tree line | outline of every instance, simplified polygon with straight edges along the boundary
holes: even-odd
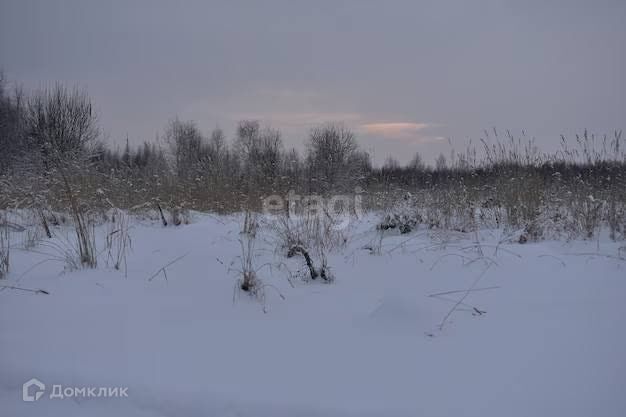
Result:
[[[231,141],[219,127],[205,135],[194,121],[174,119],[167,122],[158,141],[148,141],[133,147],[127,140],[125,146],[114,148],[104,142],[92,101],[85,91],[68,88],[60,84],[27,94],[20,88],[12,88],[0,74],[0,204],[4,207],[55,205],[67,206],[72,199],[87,204],[131,208],[157,204],[173,207],[230,212],[244,207],[261,208],[261,198],[270,194],[286,194],[290,189],[302,194],[353,193],[358,186],[369,195],[379,195],[378,201],[383,205],[389,193],[457,187],[471,188],[479,195],[478,200],[495,199],[512,192],[505,179],[512,177],[526,183],[536,183],[546,190],[554,184],[557,172],[559,184],[572,183],[583,177],[587,186],[610,192],[623,184],[626,157],[620,145],[621,133],[617,133],[600,152],[585,148],[585,143],[592,142],[586,133],[577,139],[581,155],[564,146],[561,154],[543,155],[533,146],[524,145],[509,134],[495,146],[484,145],[481,159],[474,148],[446,157],[440,154],[434,167],[427,166],[418,153],[406,167],[389,158],[382,167],[373,167],[369,154],[359,147],[355,133],[342,123],[326,123],[312,128],[308,135],[304,152],[286,147],[280,130],[253,120],[241,120]]]

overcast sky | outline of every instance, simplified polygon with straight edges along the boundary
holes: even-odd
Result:
[[[219,124],[231,137],[238,119],[259,119],[283,130],[286,146],[300,146],[312,124],[340,120],[355,129],[362,146],[380,162],[390,154],[404,163],[418,150],[430,160],[440,152],[449,153],[451,144],[461,149],[469,138],[479,139],[486,128],[525,130],[547,149],[556,145],[559,133],[572,134],[585,128],[598,133],[610,133],[626,126],[626,0],[396,1],[162,1],[60,1],[0,0],[0,66],[8,78],[29,88],[45,87],[56,81],[87,88],[99,112],[101,124],[111,142],[153,140],[171,118],[193,119],[206,132]]]

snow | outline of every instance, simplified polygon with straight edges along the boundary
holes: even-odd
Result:
[[[191,225],[164,228],[155,223],[135,219],[131,232],[134,250],[128,255],[128,274],[108,268],[63,272],[63,263],[46,260],[45,247],[34,251],[12,250],[12,273],[0,285],[47,290],[49,295],[0,288],[0,415],[5,416],[279,416],[623,416],[626,412],[626,302],[626,262],[617,258],[622,244],[608,240],[519,244],[503,242],[503,232],[489,229],[476,234],[434,234],[422,229],[409,235],[385,236],[380,256],[361,249],[377,236],[372,215],[353,225],[347,246],[327,256],[336,281],[329,284],[288,279],[287,272],[301,266],[298,259],[287,259],[275,251],[266,229],[260,231],[257,266],[265,265],[257,273],[266,285],[264,302],[236,291],[237,274],[228,267],[239,256],[239,218],[198,215]],[[53,383],[68,387],[128,387],[128,398],[48,398]],[[47,393],[37,402],[22,402],[22,384],[33,377],[46,383]],[[183,255],[187,255],[167,268],[167,281],[162,273],[148,280],[160,267]],[[487,289],[434,296],[430,294],[469,289]],[[466,298],[440,327],[445,317],[462,297]]]

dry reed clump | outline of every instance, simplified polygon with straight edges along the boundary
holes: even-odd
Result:
[[[301,256],[305,263],[307,273],[305,278],[313,280],[320,278],[327,282],[331,282],[334,278],[328,263],[328,254],[345,246],[347,242],[346,229],[348,225],[345,217],[346,213],[332,214],[327,210],[323,208],[312,210],[305,208],[294,210],[290,213],[285,212],[280,214],[269,221],[267,226],[274,238],[274,245],[279,252],[290,258]]]
[[[8,222],[4,213],[0,213],[0,279],[4,278],[8,275],[10,267],[10,234]]]
[[[105,238],[105,249],[107,256],[107,264],[112,265],[114,269],[119,270],[124,269],[124,273],[127,274],[127,253],[132,250],[132,239],[129,232],[130,228],[130,218],[125,212],[119,209],[113,209],[111,214],[107,232]]]

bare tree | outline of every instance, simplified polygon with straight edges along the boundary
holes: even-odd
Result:
[[[209,148],[212,154],[218,156],[222,154],[226,150],[227,146],[225,136],[223,130],[219,128],[215,128],[211,133],[209,144]]]
[[[447,165],[446,157],[442,154],[441,154],[437,157],[436,162],[436,170],[440,171],[446,169]]]
[[[179,178],[185,179],[189,179],[194,172],[198,167],[199,163],[202,159],[203,152],[205,145],[203,136],[193,121],[182,121],[177,118],[169,122],[165,132],[165,141],[169,146],[174,169]]]
[[[416,152],[414,156],[411,160],[408,165],[409,168],[416,171],[424,171],[426,167],[426,166],[419,152]]]
[[[36,92],[28,101],[25,117],[25,123],[26,135],[30,146],[37,152],[46,168],[59,168],[67,165],[69,161],[75,161],[88,157],[90,151],[96,143],[100,133],[97,124],[97,117],[93,111],[91,102],[85,91],[75,89],[71,91],[58,83],[53,89]]]
[[[400,164],[397,159],[394,158],[390,156],[388,157],[387,157],[383,165],[383,170],[391,171],[393,170],[397,170],[400,168]]]
[[[24,117],[24,95],[22,90],[18,86],[11,94],[7,88],[7,84],[1,71],[0,73],[0,150],[0,175],[7,172],[24,153],[23,123]]]
[[[252,158],[255,152],[257,152],[261,127],[259,122],[255,120],[243,120],[239,122],[237,129],[237,136],[235,142],[235,149],[240,155],[242,160],[246,161]]]
[[[279,173],[281,156],[283,147],[281,131],[268,127],[261,131],[260,140],[260,149],[258,155],[258,161],[256,161],[260,168],[262,177],[268,180],[275,180]]]
[[[30,149],[31,176],[39,174],[42,181],[40,190],[34,190],[33,200],[39,198],[36,194],[42,190],[60,188],[59,201],[68,205],[73,218],[77,239],[75,252],[79,258],[77,263],[90,267],[95,267],[97,262],[93,230],[87,211],[89,204],[85,200],[87,192],[84,188],[90,175],[90,156],[98,142],[99,132],[96,115],[93,111],[91,102],[85,91],[75,89],[71,91],[60,85],[56,85],[53,89],[36,92],[28,101],[25,116],[25,133]]]
[[[280,168],[280,161],[283,147],[281,134],[279,130],[268,127],[262,128],[258,121],[245,120],[239,123],[235,145],[235,149],[241,161],[243,172],[247,180],[249,191],[252,187],[257,188],[261,187],[265,188],[272,185],[278,176]]]
[[[285,180],[285,184],[288,189],[292,189],[299,184],[300,184],[303,177],[303,172],[304,170],[302,161],[300,156],[296,149],[292,148],[282,155],[282,166],[281,171]]]
[[[307,161],[310,171],[310,175],[320,181],[322,184],[323,191],[328,191],[342,184],[346,179],[353,178],[355,173],[354,164],[358,148],[355,136],[353,132],[342,124],[329,123],[313,128],[310,133],[307,152]]]

